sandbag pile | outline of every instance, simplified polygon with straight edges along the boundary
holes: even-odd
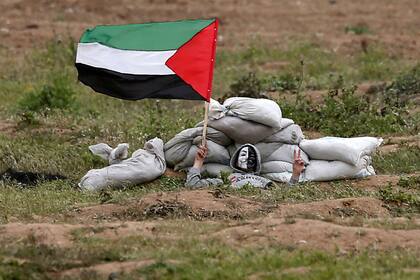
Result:
[[[226,100],[223,105],[214,100],[210,102],[208,129],[207,136],[208,154],[203,167],[204,172],[211,176],[220,176],[220,171],[227,172],[232,172],[229,162],[234,152],[243,144],[248,143],[253,144],[260,150],[262,167],[261,176],[280,174],[290,179],[292,168],[294,150],[299,149],[298,145],[304,138],[302,131],[298,125],[294,124],[293,120],[282,118],[282,114],[278,104],[271,100],[239,97],[234,97]],[[173,167],[175,171],[185,170],[192,166],[197,149],[201,142],[202,129],[203,123],[201,122],[194,127],[180,132],[164,145],[165,156],[168,166]],[[301,155],[306,164],[310,163],[309,157],[302,150]]]
[[[306,167],[299,181],[327,181],[348,178],[360,178],[376,174],[371,164],[371,155],[382,142],[382,139],[371,137],[341,138],[335,137],[328,137],[312,140],[306,140],[300,127],[292,119],[282,118],[281,110],[276,102],[266,99],[258,99],[239,97],[228,98],[222,105],[213,99],[210,104],[207,140],[209,152],[203,167],[203,172],[211,176],[220,176],[221,171],[229,173],[233,171],[229,164],[229,159],[241,145],[246,143],[255,144],[261,155],[261,176],[280,182],[288,182],[291,178],[293,166],[293,152],[300,148],[302,157]],[[176,171],[185,170],[192,166],[197,149],[201,143],[202,127],[202,121],[193,128],[187,129],[179,133],[164,145],[165,156],[168,166],[173,167]]]

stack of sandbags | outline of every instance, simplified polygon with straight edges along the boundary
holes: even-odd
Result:
[[[174,168],[176,171],[184,169],[193,165],[194,160],[197,149],[202,141],[202,137],[203,127],[196,127],[187,129],[179,133],[165,144],[164,149],[165,157],[167,165]],[[204,162],[209,162],[228,165],[230,158],[229,153],[225,147],[229,146],[232,142],[223,132],[214,129],[208,126],[207,136],[208,155]]]
[[[209,175],[214,176],[220,175],[220,171],[227,172],[232,172],[229,163],[229,159],[240,145],[246,143],[255,144],[261,154],[262,165],[263,169],[261,175],[281,173],[291,173],[294,150],[299,149],[298,145],[304,138],[302,131],[292,120],[283,118],[278,104],[271,100],[238,97],[226,99],[223,105],[213,100],[210,104],[208,127],[209,131],[207,135],[209,153],[202,170]],[[201,121],[196,127],[182,131],[165,144],[165,155],[168,166],[173,166],[175,170],[182,170],[192,166],[197,148],[200,143],[203,123]],[[303,151],[302,156],[306,164],[309,164],[309,159]],[[218,141],[213,138],[217,135]]]
[[[371,155],[379,147],[383,140],[382,138],[368,137],[341,138],[337,137],[325,137],[320,139],[308,140],[304,140],[300,142],[300,147],[311,159],[310,164],[306,169],[303,175],[303,180],[308,181],[326,181],[349,178],[360,178],[376,174],[372,165]]]
[[[247,143],[254,144],[260,153],[261,159],[261,175],[275,181],[288,182],[292,174],[294,156],[294,152],[301,148],[301,157],[305,163],[306,168],[300,179],[302,181],[326,181],[347,178],[359,178],[376,174],[371,164],[371,155],[381,143],[382,139],[371,137],[344,138],[328,137],[312,140],[305,140],[301,128],[292,120],[282,117],[281,111],[276,102],[270,100],[236,97],[227,99],[222,105],[213,99],[210,104],[208,128],[208,145],[209,153],[202,170],[212,176],[218,176],[222,172],[233,172],[228,160],[241,145]],[[178,134],[165,145],[165,156],[169,166],[174,166],[176,170],[184,170],[192,166],[197,148],[201,141],[203,123],[199,123],[196,127],[182,131]]]

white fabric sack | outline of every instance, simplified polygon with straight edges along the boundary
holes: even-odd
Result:
[[[232,157],[238,148],[242,146],[242,144],[233,144],[229,145],[228,147],[226,147],[229,153],[229,156]]]
[[[366,155],[371,155],[376,149],[383,142],[383,138],[367,137],[341,138],[336,137],[324,137],[319,139],[309,140],[302,140],[299,145],[308,155],[311,159],[324,160],[333,160],[342,161],[350,164],[357,165],[360,158]]]
[[[282,116],[281,110],[277,103],[271,100],[267,99],[259,99],[243,97],[234,97],[226,99],[222,106],[227,107],[227,115],[234,116],[247,120],[255,122],[274,128],[281,128],[281,124]]]
[[[288,162],[280,161],[270,161],[262,163],[261,168],[261,174],[271,173],[275,173],[292,172],[293,170],[293,164]]]
[[[211,120],[208,122],[208,126],[224,133],[228,138],[232,139],[235,143],[242,144],[250,143],[251,144],[255,144],[276,132],[277,130],[267,126],[251,121],[244,120],[240,118],[230,116],[226,116],[217,120]],[[200,122],[197,126],[202,126],[204,122]]]
[[[121,162],[122,160],[127,158],[128,156],[128,152],[129,144],[125,143],[120,144],[114,149],[113,149],[108,145],[104,143],[89,146],[89,149],[92,153],[93,154],[98,156],[108,161],[109,164],[113,164]]]
[[[360,160],[357,166],[345,162],[339,161],[310,160],[312,161],[306,168],[301,177],[302,177],[304,181],[328,181],[342,179],[346,179],[359,178],[368,176],[375,175],[375,171],[371,165],[371,158],[368,156],[363,156]]]
[[[259,151],[261,155],[262,163],[270,161],[282,161],[290,163],[294,163],[294,151],[299,150],[299,146],[295,145],[278,143],[259,143],[255,145]],[[301,150],[301,157],[305,164],[306,165],[310,163],[309,159],[305,152]]]
[[[283,129],[295,123],[294,122],[292,119],[286,118],[282,118],[281,123],[281,129]]]
[[[209,120],[216,120],[221,118],[225,116],[228,110],[228,109],[221,104],[217,101],[213,99],[210,99],[209,109],[208,114]]]
[[[182,131],[176,135],[166,143],[164,147],[165,151],[170,148],[182,142],[191,141],[195,138],[202,135],[203,131],[203,126],[186,129]],[[206,137],[207,139],[224,146],[230,145],[232,141],[222,132],[208,126]]]
[[[79,187],[84,190],[98,191],[108,187],[121,187],[153,181],[165,172],[166,166],[163,150],[163,141],[157,137],[145,143],[144,149],[140,149],[134,152],[131,158],[125,160],[119,163],[108,166],[101,169],[92,169],[80,180]]]
[[[273,142],[278,142],[290,144],[299,144],[304,138],[304,136],[302,131],[299,125],[293,124],[291,124],[270,136],[261,141],[264,142],[268,143]]]
[[[230,158],[228,150],[224,147],[209,140],[207,142],[208,154],[204,162],[207,163],[218,163],[226,165],[229,165]],[[192,145],[188,152],[187,156],[180,162],[175,165],[174,170],[177,171],[184,169],[193,165],[194,161],[197,151],[198,147],[196,145]]]
[[[229,174],[234,172],[234,171],[229,165],[225,165],[216,163],[206,163],[208,164],[204,164],[202,170],[202,174],[206,174],[211,177],[221,177],[221,172],[227,173]]]
[[[174,166],[182,161],[187,155],[191,147],[194,140],[201,139],[202,135],[203,127],[197,127],[184,130],[179,133],[166,143],[164,147],[165,152],[165,156],[168,166]],[[232,142],[224,133],[209,127],[207,131],[207,136],[206,138],[214,142],[223,146],[227,146]]]
[[[292,178],[292,173],[290,172],[282,172],[278,173],[271,173],[263,174],[262,176],[273,181],[277,182],[286,183],[290,182],[291,176]]]
[[[182,161],[187,155],[189,151],[192,146],[192,141],[186,141],[179,143],[167,149],[166,149],[164,153],[167,165],[171,167]]]

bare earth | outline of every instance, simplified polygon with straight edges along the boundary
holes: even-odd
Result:
[[[0,47],[19,52],[44,42],[56,35],[61,36],[67,34],[77,39],[85,29],[100,24],[112,24],[135,23],[164,20],[176,20],[188,18],[205,18],[217,16],[221,20],[220,47],[240,47],[252,40],[260,40],[284,47],[293,39],[311,40],[319,43],[335,52],[350,53],[360,49],[362,43],[379,42],[386,46],[388,51],[414,60],[419,58],[420,18],[420,2],[416,0],[373,0],[369,1],[359,0],[352,1],[304,0],[297,1],[277,0],[230,0],[199,1],[183,0],[144,0],[136,1],[124,0],[120,1],[104,0],[67,0],[55,1],[41,0],[37,1],[25,0],[1,0],[0,31],[1,38]],[[367,35],[357,36],[344,32],[346,26],[366,23],[373,32]]]

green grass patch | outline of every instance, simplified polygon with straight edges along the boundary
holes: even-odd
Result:
[[[420,195],[417,193],[410,193],[406,191],[394,188],[390,184],[388,186],[379,190],[379,195],[380,199],[384,201],[389,209],[393,215],[398,216],[409,214],[420,214]]]
[[[271,205],[281,203],[288,203],[309,202],[330,199],[336,199],[350,197],[371,196],[375,195],[372,192],[353,187],[345,181],[338,181],[320,185],[315,182],[304,183],[291,187],[290,187],[285,184],[276,184],[276,187],[266,190],[250,186],[246,186],[240,189],[234,189],[227,185],[223,188],[219,189],[230,194],[251,198]]]
[[[368,26],[368,25],[361,23],[359,24],[353,25],[349,25],[345,27],[345,33],[352,33],[356,35],[368,34],[372,32],[371,31]]]
[[[375,155],[373,159],[374,165],[379,174],[408,174],[413,173],[420,170],[420,148],[417,146],[403,146],[397,151],[392,152],[383,154],[380,153]]]
[[[355,95],[356,87],[339,89],[331,90],[321,104],[314,104],[309,98],[303,97],[297,97],[295,102],[288,101],[284,99],[279,102],[284,116],[292,119],[304,129],[315,130],[334,136],[349,137],[363,135],[380,135],[394,133],[416,133],[418,129],[416,118],[409,115],[402,109],[387,105],[383,109],[381,104],[372,102],[366,98]]]

